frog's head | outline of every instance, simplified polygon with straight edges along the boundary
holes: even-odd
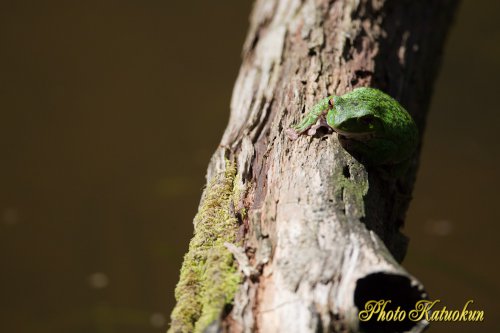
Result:
[[[334,98],[332,112],[328,113],[327,120],[328,124],[339,134],[349,139],[355,139],[362,140],[371,138],[383,131],[383,122],[376,110],[372,109],[370,104],[366,104],[358,100],[347,100],[340,98]]]

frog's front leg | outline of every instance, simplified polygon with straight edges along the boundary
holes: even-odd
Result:
[[[330,133],[334,131],[333,130],[332,127],[328,124],[325,116],[326,112],[323,112],[318,118],[315,124],[310,127],[309,128],[307,131],[307,135],[311,136],[315,135],[316,132],[318,128],[324,127],[328,129]]]
[[[289,128],[286,132],[290,139],[294,140],[298,138],[299,135],[307,131],[307,135],[314,135],[318,127],[328,126],[325,120],[325,116],[328,111],[332,108],[332,100],[333,96],[328,97],[323,99],[312,107],[312,108],[299,123]]]

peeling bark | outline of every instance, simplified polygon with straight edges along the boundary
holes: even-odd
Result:
[[[410,199],[418,163],[418,151],[407,173],[397,179],[384,179],[378,171],[365,168],[339,145],[336,134],[321,133],[313,137],[301,137],[295,141],[288,140],[283,132],[297,121],[318,100],[328,95],[340,95],[361,85],[379,88],[395,98],[410,112],[422,132],[443,44],[457,1],[349,0],[257,0],[251,18],[250,29],[243,50],[243,62],[233,91],[230,120],[219,147],[209,165],[207,179],[224,169],[226,157],[236,161],[238,173],[248,190],[242,203],[249,212],[242,222],[244,246],[251,263],[261,274],[246,278],[236,296],[232,310],[212,329],[239,332],[355,332],[359,330],[358,309],[369,299],[392,298],[410,307],[425,296],[422,285],[399,265],[407,249],[407,239],[400,231]],[[426,323],[406,322],[382,327],[362,326],[363,331],[421,331]]]

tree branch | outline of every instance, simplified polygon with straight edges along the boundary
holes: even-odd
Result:
[[[238,243],[243,245],[252,265],[260,271],[261,275],[244,277],[231,309],[225,309],[206,331],[222,329],[233,332],[356,332],[361,328],[366,331],[381,329],[385,332],[422,331],[424,322],[380,323],[359,322],[358,313],[368,299],[395,299],[402,307],[413,308],[416,301],[426,296],[422,285],[397,263],[403,259],[408,241],[400,232],[410,199],[418,162],[417,151],[407,173],[397,179],[386,179],[376,170],[367,169],[341,147],[335,134],[320,133],[314,137],[302,137],[295,141],[288,140],[283,132],[297,121],[318,100],[328,95],[340,95],[359,86],[371,86],[381,89],[399,101],[412,115],[422,131],[443,44],[457,1],[347,0],[257,0],[251,18],[250,30],[243,51],[243,61],[233,93],[230,120],[219,147],[208,166],[207,179],[214,179],[226,170],[226,160],[235,161],[237,173],[233,185],[240,193],[230,208],[241,224]],[[184,331],[172,325],[171,331]]]

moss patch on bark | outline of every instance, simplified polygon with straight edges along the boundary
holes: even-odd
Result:
[[[238,228],[238,221],[234,213],[234,202],[238,202],[241,191],[236,180],[236,168],[234,164],[228,162],[224,172],[214,177],[208,184],[194,220],[194,236],[190,242],[189,249],[184,258],[179,280],[175,292],[177,303],[171,315],[171,325],[168,333],[202,332],[206,327],[220,316],[226,304],[230,304],[241,281],[241,276],[232,255],[223,244],[226,242],[235,244]]]

